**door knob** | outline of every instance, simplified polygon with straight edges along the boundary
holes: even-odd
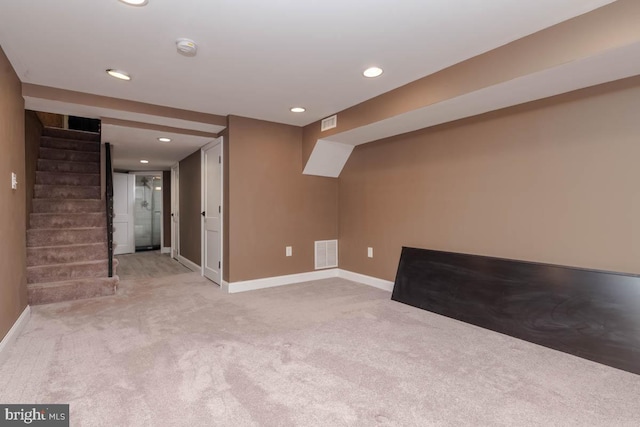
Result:
[[[205,215],[205,211],[202,211],[201,214],[204,218]]]

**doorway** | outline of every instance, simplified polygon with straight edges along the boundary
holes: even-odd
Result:
[[[115,246],[114,255],[133,253],[135,250],[135,244],[133,236],[134,224],[134,198],[135,176],[127,173],[121,173],[113,172],[114,198],[113,208],[114,212],[113,222],[114,228],[113,237]]]
[[[180,252],[180,239],[179,241],[180,232],[179,197],[179,164],[175,164],[171,170],[171,188],[170,186],[171,194],[171,257],[177,260]]]
[[[161,249],[162,235],[162,176],[153,174],[149,175],[136,174],[135,179],[134,228],[135,252]]]
[[[202,179],[201,189],[202,193],[202,229],[202,274],[215,283],[222,284],[222,257],[223,219],[222,211],[223,175],[222,154],[223,138],[219,137],[202,148],[202,169],[201,173]]]

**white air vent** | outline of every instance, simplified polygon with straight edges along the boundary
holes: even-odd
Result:
[[[323,119],[321,123],[321,131],[324,131],[337,127],[337,115],[333,115],[333,116]]]
[[[338,266],[338,240],[328,240],[324,241],[315,241],[315,269],[334,268]]]

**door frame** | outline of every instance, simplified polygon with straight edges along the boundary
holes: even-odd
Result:
[[[201,158],[201,212],[205,210],[205,181],[206,177],[205,170],[205,160],[204,151],[219,144],[220,148],[221,165],[220,170],[220,243],[220,281],[219,286],[223,286],[224,268],[224,227],[225,221],[224,210],[224,170],[225,166],[224,157],[224,137],[220,136],[200,148]],[[204,217],[201,216],[201,229],[200,233],[201,239],[201,275],[204,276],[205,264],[205,234]]]
[[[170,257],[174,259],[178,259],[180,252],[180,238],[179,234],[180,228],[179,203],[179,163],[176,163],[171,169],[171,247]]]
[[[128,240],[125,245],[119,245],[122,246],[131,246],[131,252],[120,252],[116,246],[114,251],[114,255],[132,254],[135,253],[135,238],[134,231],[135,211],[134,207],[135,203],[135,177],[128,173],[124,173],[114,172],[114,174],[125,175],[127,179],[126,189],[127,193],[126,198],[127,202],[127,219],[126,223]],[[119,217],[118,212],[114,211],[114,224],[121,224]]]
[[[164,214],[165,216],[163,202],[160,207],[160,250],[161,254],[164,241]],[[163,171],[159,171],[130,171],[129,174],[132,175],[144,175],[149,176],[151,175],[163,177]],[[134,231],[134,254],[135,252],[135,209],[133,215],[133,222],[132,220]],[[133,187],[133,203],[135,203],[135,180],[134,178]],[[163,189],[165,184],[163,178],[162,181]],[[163,191],[161,193],[164,197]]]

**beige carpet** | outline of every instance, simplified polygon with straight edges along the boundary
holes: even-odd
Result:
[[[146,251],[133,254],[128,254],[116,256],[118,262],[117,273],[121,279],[133,279],[157,277],[161,277],[191,272],[191,270],[178,262],[170,258],[168,254],[161,254],[160,251]]]
[[[391,426],[468,425],[543,426],[637,426],[640,421],[640,376],[634,375],[462,323],[391,301],[387,292],[339,279],[332,279],[229,295],[194,272],[162,277],[123,278],[117,296],[33,307],[32,319],[0,370],[0,403],[70,403],[72,426]]]

